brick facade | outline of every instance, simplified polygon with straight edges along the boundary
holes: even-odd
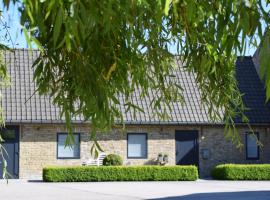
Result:
[[[209,176],[211,170],[215,165],[223,163],[270,163],[270,134],[266,128],[253,127],[254,131],[259,133],[259,137],[260,141],[263,145],[260,150],[260,160],[246,160],[246,156],[245,135],[248,130],[247,128],[238,128],[238,131],[241,137],[241,141],[243,145],[240,149],[235,147],[237,146],[230,141],[225,139],[224,140],[223,127],[206,127],[202,128],[202,132],[200,140],[200,150],[205,149],[209,149],[210,153],[209,159],[205,160],[202,157],[202,155],[199,156],[200,160],[200,174],[202,177]]]
[[[155,126],[137,125],[127,127],[125,132],[115,129],[109,134],[98,135],[98,139],[100,144],[106,153],[115,153],[120,155],[123,159],[125,165],[137,165],[154,164],[159,152],[169,154],[169,161],[168,165],[175,165],[175,130],[198,130],[199,134],[199,150],[200,174],[205,177],[209,175],[213,166],[219,163],[249,163],[252,161],[247,161],[245,155],[245,147],[241,150],[237,149],[231,142],[224,139],[223,128],[216,126],[163,126],[159,125]],[[76,125],[73,131],[81,133],[80,155],[81,159],[57,159],[57,132],[66,132],[64,125],[54,124],[49,125],[43,124],[31,125],[25,124],[20,126],[20,150],[19,173],[19,178],[41,178],[42,170],[43,166],[64,165],[80,165],[85,161],[91,157],[90,151],[91,143],[89,133],[90,128],[85,125]],[[147,159],[127,159],[127,136],[126,132],[143,133],[147,133],[148,137],[148,154]],[[264,146],[260,151],[260,161],[253,161],[253,163],[262,162],[266,163],[270,162],[270,136],[266,128],[254,128],[260,135],[260,139]],[[208,149],[210,154],[209,159],[203,159],[201,153],[202,149]],[[243,140],[243,144],[245,144],[244,133],[249,129],[239,128],[239,131]]]

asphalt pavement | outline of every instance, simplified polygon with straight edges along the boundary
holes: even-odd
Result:
[[[15,180],[9,180],[8,185],[5,180],[0,180],[0,199],[7,200],[78,200],[86,200],[91,199],[104,200],[111,199],[109,200],[148,199],[173,200],[235,200],[270,200],[270,181],[224,181],[204,180],[200,180],[192,182],[103,182],[81,183],[45,183],[41,181]]]

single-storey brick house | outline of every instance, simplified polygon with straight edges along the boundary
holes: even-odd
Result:
[[[231,142],[224,139],[224,123],[211,123],[206,109],[200,103],[200,92],[194,80],[194,75],[182,69],[174,77],[184,89],[183,93],[186,101],[184,105],[174,103],[170,121],[162,121],[152,114],[147,100],[141,100],[138,94],[134,94],[133,101],[144,109],[146,113],[138,113],[134,118],[131,113],[125,113],[126,132],[115,129],[110,133],[98,136],[98,140],[106,153],[116,153],[122,157],[125,165],[136,165],[153,164],[159,153],[168,154],[168,165],[185,164],[194,164],[198,166],[201,176],[209,176],[211,168],[218,163],[270,163],[270,106],[265,104],[265,94],[264,87],[259,78],[251,57],[245,57],[236,61],[237,71],[237,78],[241,92],[244,93],[243,100],[249,109],[246,113],[258,137],[264,146],[260,149],[257,145],[255,140],[249,133],[249,129],[239,121],[237,126],[241,135],[245,148],[238,150]],[[53,105],[50,98],[46,96],[40,96],[35,93],[36,87],[33,81],[33,71],[31,66],[39,51],[33,51],[18,49],[14,52],[4,52],[4,56],[12,81],[12,85],[3,91],[3,100],[2,104],[4,111],[6,123],[6,129],[1,133],[5,141],[4,145],[9,153],[8,164],[8,169],[13,178],[40,178],[43,166],[62,165],[80,165],[90,157],[91,140],[89,140],[90,124],[84,123],[80,117],[73,119],[76,144],[73,149],[63,147],[66,136],[65,122],[59,118],[59,108]]]

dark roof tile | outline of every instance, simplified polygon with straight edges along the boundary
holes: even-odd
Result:
[[[28,50],[18,49],[13,52],[4,52],[5,61],[8,67],[8,71],[12,80],[12,86],[3,90],[3,100],[2,104],[5,114],[5,118],[7,122],[17,122],[56,123],[61,123],[65,121],[61,120],[59,115],[60,109],[52,104],[52,100],[47,96],[41,96],[35,93],[36,87],[32,80],[33,74],[32,63],[38,55],[38,51],[34,50],[31,52]],[[125,112],[125,102],[123,94],[118,96],[121,103],[119,107],[123,113],[123,116],[126,123],[132,123],[157,124],[161,123],[174,124],[207,124],[211,123],[208,113],[207,108],[202,105],[200,95],[201,95],[196,83],[194,74],[187,71],[182,67],[179,67],[172,80],[177,82],[183,89],[183,95],[185,99],[185,103],[172,103],[172,110],[170,113],[170,118],[165,120],[160,120],[151,108],[150,103],[152,98],[157,94],[153,91],[149,89],[150,98],[143,98],[140,94],[140,90],[136,90],[130,100],[139,106],[145,111],[144,113],[136,112],[134,116],[133,111]],[[269,105],[265,103],[265,94],[263,85],[260,81],[253,64],[251,57],[245,58],[236,62],[237,68],[237,78],[240,90],[245,94],[243,98],[245,105],[251,109],[245,113],[249,117],[251,123],[270,123],[270,112]],[[82,122],[82,116],[73,117],[73,122]],[[177,59],[175,63],[179,66],[182,64]],[[235,122],[242,122],[238,118]]]
[[[248,110],[245,113],[249,119],[250,123],[270,123],[270,104],[266,102],[266,95],[263,83],[260,79],[255,68],[251,57],[238,57],[236,64],[236,76],[238,83],[239,89],[243,95],[243,101]],[[237,118],[235,122],[241,122],[241,119]]]

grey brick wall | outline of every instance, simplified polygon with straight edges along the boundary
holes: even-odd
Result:
[[[260,142],[264,145],[262,147],[260,150],[260,160],[246,160],[245,134],[249,131],[247,128],[238,127],[238,131],[241,137],[241,141],[243,145],[242,148],[238,148],[230,141],[224,139],[224,132],[222,127],[206,127],[202,128],[202,132],[200,136],[200,172],[201,176],[205,177],[210,176],[211,169],[217,164],[230,163],[270,163],[270,134],[266,128],[262,128],[254,127],[253,130],[259,133]],[[209,149],[210,155],[209,159],[204,160],[201,155],[202,149]]]
[[[175,165],[175,130],[198,130],[199,134],[199,146],[200,174],[204,177],[209,176],[212,167],[219,163],[270,163],[270,136],[266,128],[255,128],[260,134],[260,138],[264,146],[261,150],[259,161],[247,161],[245,155],[245,147],[241,150],[237,149],[231,142],[224,139],[223,127],[214,126],[203,127],[195,126],[151,126],[141,125],[139,126],[127,126],[125,133],[120,129],[114,129],[110,134],[98,134],[98,141],[106,153],[115,153],[120,155],[123,159],[125,165],[138,165],[153,164],[157,157],[158,153],[165,153],[169,155],[169,161],[168,165]],[[42,168],[46,166],[63,165],[80,165],[85,161],[91,157],[90,150],[92,143],[89,139],[90,127],[85,125],[75,125],[74,132],[81,132],[81,159],[57,159],[57,142],[57,132],[66,132],[64,125],[49,125],[41,124],[33,125],[21,124],[20,143],[20,167],[19,172],[20,178],[40,178],[42,174]],[[148,137],[148,155],[147,159],[127,159],[127,137],[126,132],[147,133]],[[209,149],[210,155],[209,159],[203,159],[201,153],[203,149]],[[244,134],[248,129],[242,128],[238,128],[244,143]]]

